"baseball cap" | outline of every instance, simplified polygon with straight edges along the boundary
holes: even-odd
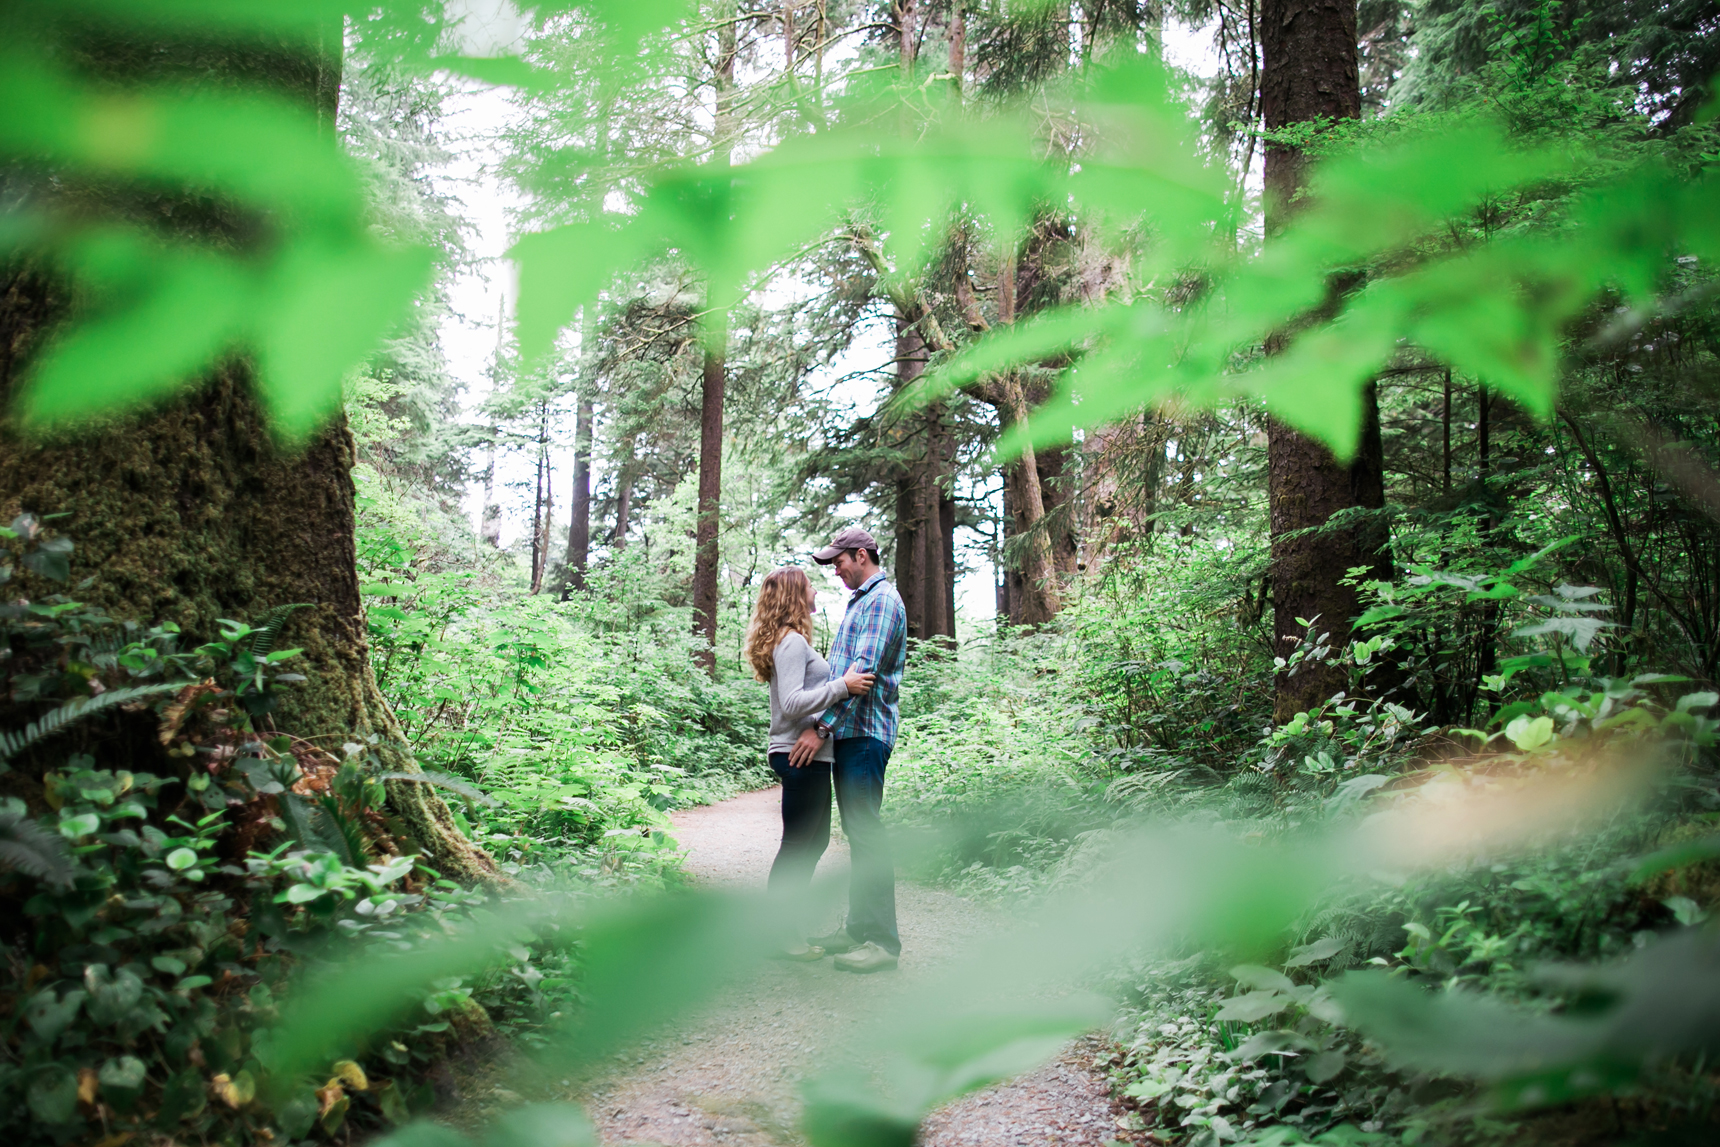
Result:
[[[878,552],[877,542],[869,532],[858,526],[848,526],[838,531],[830,544],[812,555],[814,560],[821,564],[832,564],[839,554],[847,550],[856,550],[863,549]]]

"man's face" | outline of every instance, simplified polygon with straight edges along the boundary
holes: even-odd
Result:
[[[864,571],[855,551],[844,551],[836,556],[833,566],[835,573],[850,590],[857,589],[865,580]]]

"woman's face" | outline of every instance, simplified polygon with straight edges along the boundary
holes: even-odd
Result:
[[[806,587],[806,601],[807,611],[809,615],[815,615],[817,611],[817,601],[816,590],[809,581]]]

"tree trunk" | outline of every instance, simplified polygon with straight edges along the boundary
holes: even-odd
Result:
[[[964,95],[964,85],[967,31],[966,8],[967,0],[952,0],[947,36],[948,40],[948,65],[952,101],[959,105]]]
[[[288,450],[275,441],[251,391],[248,365],[234,361],[194,388],[147,413],[113,419],[49,439],[24,439],[9,415],[0,421],[0,513],[66,514],[56,525],[76,543],[75,567],[95,579],[78,596],[121,619],[176,622],[191,639],[218,635],[218,618],[255,619],[279,605],[309,603],[288,619],[280,643],[304,648],[299,670],[309,679],[286,690],[273,722],[338,754],[341,743],[378,736],[377,750],[390,771],[420,772],[401,728],[381,694],[369,660],[366,619],[356,574],[354,447],[344,416],[338,416],[301,449]],[[67,314],[68,302],[55,285],[25,267],[5,271],[0,301],[0,408],[9,410],[25,367]],[[413,839],[445,877],[492,882],[499,877],[490,856],[464,838],[433,786],[391,780],[388,801]],[[271,56],[261,71],[291,95],[314,107],[333,147],[342,40],[332,29],[295,56]]]
[[[1452,488],[1452,447],[1451,440],[1452,418],[1452,377],[1450,368],[1445,369],[1443,379],[1442,434],[1442,476],[1441,495],[1449,498]]]
[[[721,342],[727,326],[719,319],[713,319],[714,330],[708,332],[704,360],[701,400],[700,443],[693,585],[694,633],[705,638],[705,646],[695,651],[694,661],[714,676],[719,600],[718,584],[721,468],[723,437],[723,406],[726,381],[725,355]]]
[[[1344,647],[1358,606],[1356,590],[1341,583],[1353,566],[1390,570],[1381,529],[1309,533],[1349,506],[1383,507],[1383,472],[1376,390],[1369,385],[1364,396],[1364,435],[1354,464],[1340,464],[1325,447],[1273,419],[1269,421],[1268,467],[1275,653],[1288,658],[1307,633],[1298,618],[1316,623],[1316,635],[1329,634],[1333,652]],[[1320,118],[1343,119],[1360,117],[1355,0],[1264,0],[1261,9],[1261,95],[1264,126],[1270,132]],[[1266,148],[1264,184],[1268,238],[1281,234],[1306,180],[1307,157],[1295,147],[1274,140]],[[1276,681],[1273,718],[1281,723],[1345,688],[1347,672],[1338,666],[1306,663],[1293,675],[1281,672]]]
[[[1022,537],[1022,596],[1012,599],[1015,624],[1036,625],[1050,621],[1061,607],[1049,533],[1044,527],[1045,506],[1036,450],[1029,444],[1022,449],[1013,467],[1018,494],[1015,505],[1019,516],[1018,532]],[[1019,427],[1025,430],[1029,423],[1029,408],[1018,375],[1008,370],[998,377],[996,386],[1000,400],[999,415],[1005,429]],[[997,303],[1000,325],[1013,324],[1016,310],[1015,260],[1013,254],[1005,258],[997,279]]]
[[[912,459],[896,478],[896,514],[895,583],[904,601],[909,636],[919,640],[954,639],[953,594],[953,500],[946,491],[952,473],[953,447],[944,419],[944,403],[936,403],[910,416],[904,436]],[[909,317],[898,312],[896,348],[898,394],[913,384],[924,372],[928,348]]]
[[[549,560],[550,523],[553,507],[552,473],[549,454],[548,412],[549,404],[546,397],[540,408],[540,433],[533,507],[533,528],[532,532],[530,593],[537,594],[543,591]]]
[[[493,548],[500,548],[500,506],[495,499],[496,453],[496,427],[492,425],[489,429],[489,438],[487,447],[479,525],[479,541]]]
[[[634,471],[634,436],[629,436],[626,441],[621,460],[617,468],[617,487],[615,523],[610,539],[611,549],[617,553],[626,549],[634,482],[636,478]]]
[[[918,0],[891,0],[891,20],[898,42],[898,61],[901,74],[899,82],[910,83],[914,77],[918,46],[919,24],[919,9]]]
[[[572,592],[584,590],[590,547],[591,460],[594,432],[594,404],[589,387],[583,385],[577,407],[572,489],[570,496],[570,519],[562,600],[566,601]]]
[[[694,661],[711,675],[715,676],[719,599],[719,535],[727,329],[727,319],[713,310],[706,323],[701,397],[700,442],[692,597],[695,634],[704,638],[705,646],[694,653]],[[726,173],[731,161],[732,106],[737,45],[735,22],[726,18],[717,32],[717,57],[713,84],[715,91],[712,167]]]

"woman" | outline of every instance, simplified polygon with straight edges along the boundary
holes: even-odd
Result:
[[[769,763],[782,781],[782,842],[768,879],[770,891],[793,898],[804,892],[829,841],[834,747],[826,740],[808,765],[797,768],[789,765],[789,753],[797,738],[827,707],[847,696],[868,693],[875,676],[853,667],[843,676],[832,680],[830,666],[811,646],[812,620],[817,608],[816,594],[806,574],[800,568],[786,567],[772,571],[763,581],[745,640],[745,651],[758,679],[770,685]],[[814,960],[823,957],[823,949],[806,944],[796,935],[784,941],[780,954],[789,959]]]

